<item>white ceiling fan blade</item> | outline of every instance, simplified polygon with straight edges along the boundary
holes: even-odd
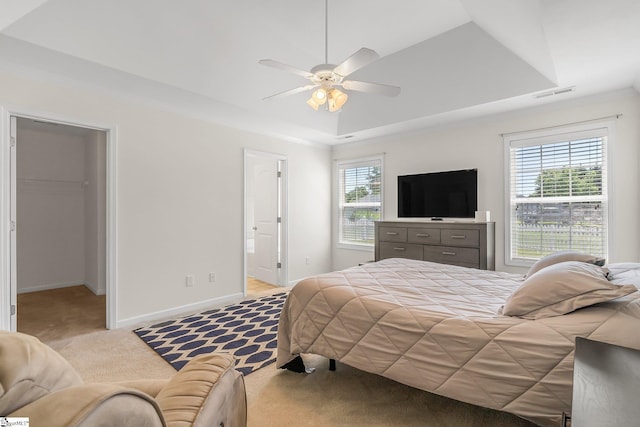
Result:
[[[305,85],[307,86],[303,86],[296,88],[284,91],[267,97],[263,98],[263,100],[273,100],[273,99],[287,96],[310,90],[319,86],[320,85]]]
[[[340,76],[345,77],[359,69],[373,62],[379,58],[379,55],[374,51],[370,49],[366,48],[362,48],[352,55],[336,67],[333,71]]]
[[[381,84],[358,81],[347,80],[342,82],[342,87],[347,90],[351,90],[363,92],[370,93],[378,94],[391,97],[397,96],[401,91],[400,87]]]
[[[310,78],[314,75],[307,71],[301,70],[292,66],[274,60],[268,59],[263,59],[259,61],[260,64],[274,68],[284,71],[299,75],[306,78]]]

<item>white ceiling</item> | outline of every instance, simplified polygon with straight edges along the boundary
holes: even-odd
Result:
[[[306,84],[305,78],[259,65],[259,59],[273,59],[307,71],[325,60],[325,2],[321,0],[0,0],[0,65],[99,88],[118,94],[140,98],[224,124],[292,139],[333,144],[415,129],[482,115],[635,86],[640,91],[640,0],[329,0],[328,31],[328,62],[339,63],[364,46],[379,52],[381,59],[351,75],[354,79],[400,86],[403,92],[396,98],[353,92],[340,113],[313,110],[305,104],[308,92],[265,102],[264,97]],[[533,95],[564,87],[576,87],[572,93],[539,98]]]

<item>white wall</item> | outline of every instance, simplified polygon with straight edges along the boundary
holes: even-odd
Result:
[[[106,145],[105,132],[86,130],[78,132],[67,126],[35,123],[30,119],[18,117],[17,122],[18,131],[17,158],[17,215],[18,229],[17,238],[18,293],[36,291],[74,285],[84,284],[97,294],[104,294],[106,290],[105,271],[105,237]]]
[[[103,295],[106,291],[106,259],[105,254],[106,246],[106,132],[94,131],[85,137],[85,176],[84,207],[85,219],[84,223],[85,253],[85,271],[84,284],[97,295]]]
[[[116,261],[117,305],[116,319],[118,326],[164,314],[174,308],[188,308],[201,302],[238,294],[243,292],[243,229],[243,147],[285,155],[288,160],[289,192],[289,281],[330,269],[330,150],[319,146],[298,144],[230,128],[181,115],[171,111],[69,85],[43,81],[0,70],[0,105],[8,109],[29,110],[66,118],[77,123],[103,123],[117,128],[117,257]],[[194,275],[195,285],[190,288],[185,287],[185,275]],[[218,280],[212,285],[207,279],[209,272],[216,272]],[[313,262],[305,266],[305,256],[309,256]]]
[[[344,159],[384,153],[384,219],[392,220],[397,218],[397,176],[404,174],[471,168],[478,168],[478,210],[490,210],[492,220],[496,222],[496,270],[522,272],[521,268],[504,266],[504,243],[504,148],[501,134],[566,124],[618,114],[624,114],[622,118],[615,121],[615,134],[609,145],[610,162],[611,216],[610,262],[640,261],[640,177],[638,165],[640,158],[640,95],[633,90],[625,90],[604,96],[493,116],[469,123],[410,134],[391,136],[363,143],[358,143],[334,147],[333,158]],[[332,269],[342,269],[373,258],[373,253],[335,248],[334,241]]]
[[[574,122],[620,113],[625,115],[616,122],[616,135],[611,147],[613,203],[611,261],[640,260],[639,183],[640,98],[636,92],[616,94],[604,98],[495,116],[472,123],[410,134],[387,137],[361,144],[337,146],[333,151],[323,147],[293,143],[267,136],[242,131],[184,116],[171,111],[89,90],[0,71],[0,105],[8,110],[25,110],[77,122],[100,123],[117,128],[117,257],[116,262],[117,324],[126,325],[171,311],[243,292],[243,218],[242,193],[244,148],[284,155],[288,158],[289,242],[289,281],[372,259],[373,253],[335,249],[331,244],[331,158],[342,159],[385,153],[385,220],[396,217],[396,176],[408,173],[474,167],[479,168],[479,210],[490,210],[496,226],[496,267],[500,270],[515,270],[504,266],[503,143],[500,134]],[[187,274],[195,276],[195,286],[187,289],[183,283]],[[216,284],[207,283],[208,272],[217,272]],[[3,276],[2,288],[8,287],[7,279]]]
[[[17,247],[18,293],[48,289],[65,286],[83,284],[85,271],[84,250],[84,197],[82,183],[84,179],[84,139],[78,136],[55,134],[22,128],[18,124],[17,165],[17,215],[18,233]]]

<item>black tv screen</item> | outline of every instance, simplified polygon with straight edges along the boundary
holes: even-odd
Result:
[[[477,209],[477,169],[461,170],[398,176],[398,218],[473,218]]]

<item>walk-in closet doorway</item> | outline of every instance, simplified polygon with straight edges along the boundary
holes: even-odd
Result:
[[[108,131],[27,117],[11,116],[10,120],[13,152],[11,177],[12,211],[11,278],[14,310],[17,318],[12,319],[12,325],[19,331],[42,336],[45,340],[65,338],[65,332],[80,333],[107,327],[107,274],[107,155]]]

